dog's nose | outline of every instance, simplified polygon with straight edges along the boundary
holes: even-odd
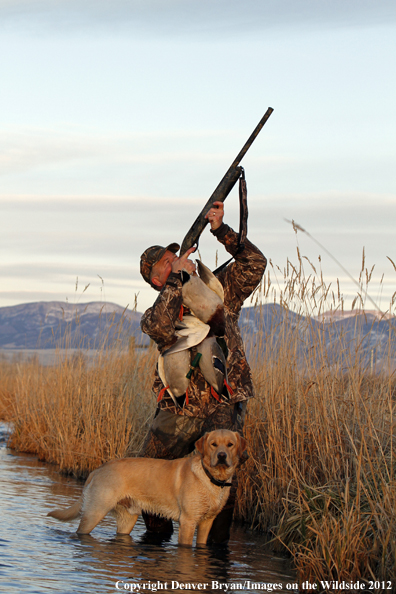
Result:
[[[221,462],[222,462],[226,460],[227,456],[225,452],[218,452],[217,456],[220,463]]]

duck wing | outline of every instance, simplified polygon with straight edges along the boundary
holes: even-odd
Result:
[[[164,352],[164,356],[186,350],[202,342],[208,334],[210,330],[210,326],[206,324],[193,315],[188,314],[183,317],[182,321],[178,322],[177,324],[175,333],[178,338],[177,342]]]

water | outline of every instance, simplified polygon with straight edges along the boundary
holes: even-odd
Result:
[[[177,530],[167,542],[156,543],[148,539],[141,517],[130,536],[116,536],[115,531],[115,520],[106,518],[88,537],[75,535],[78,520],[66,525],[46,516],[51,509],[70,505],[81,493],[82,483],[69,477],[61,476],[54,466],[39,462],[35,456],[14,453],[6,448],[4,430],[0,438],[0,591],[9,593],[40,594],[51,592],[67,593],[148,592],[200,591],[213,592],[235,591],[247,593],[261,591],[291,592],[296,580],[288,561],[265,551],[260,537],[247,533],[243,528],[234,528],[228,548],[189,549],[177,546]],[[281,585],[275,590],[274,584]]]

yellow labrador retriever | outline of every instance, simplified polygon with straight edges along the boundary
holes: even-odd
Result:
[[[131,458],[119,459],[108,462],[90,474],[84,487],[82,495],[75,504],[64,510],[58,509],[47,514],[64,522],[74,519],[81,513],[81,520],[76,533],[89,534],[109,512],[113,512],[117,521],[117,533],[130,534],[140,513],[144,511],[175,520],[180,523],[178,543],[182,545],[192,545],[195,529],[198,527],[196,544],[205,545],[214,519],[226,503],[230,491],[231,481],[240,457],[245,449],[247,443],[238,433],[226,430],[217,430],[206,434],[195,443],[198,454],[186,458],[171,460],[144,458]]]

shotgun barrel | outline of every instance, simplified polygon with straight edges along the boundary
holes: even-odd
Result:
[[[219,201],[224,202],[230,192],[241,175],[243,169],[238,165],[254,141],[273,111],[270,106],[264,115],[235,159],[204,207],[186,235],[182,243],[180,251],[180,255],[184,254],[188,249],[196,244],[202,232],[208,223],[208,221],[205,216],[215,201]]]

